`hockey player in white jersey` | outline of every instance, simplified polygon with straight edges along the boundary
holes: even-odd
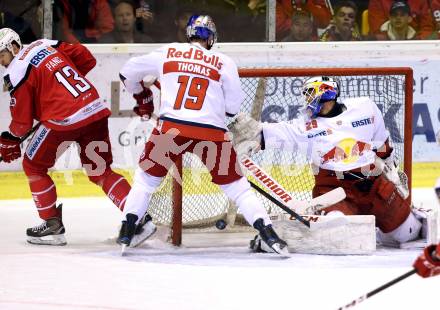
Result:
[[[187,33],[188,43],[174,43],[163,46],[147,55],[131,58],[122,68],[120,76],[128,92],[133,93],[138,103],[138,111],[144,111],[147,116],[151,116],[153,110],[151,91],[144,86],[142,80],[148,75],[159,79],[161,86],[161,102],[158,114],[158,124],[147,142],[134,178],[134,183],[126,202],[119,238],[119,243],[129,245],[134,232],[135,225],[146,211],[150,198],[176,160],[186,152],[191,152],[199,156],[210,171],[213,180],[238,207],[250,225],[257,229],[263,241],[275,252],[282,253],[287,251],[286,244],[273,230],[269,216],[243,176],[238,165],[235,152],[226,132],[225,117],[237,114],[244,97],[235,63],[226,55],[211,50],[217,39],[215,24],[209,16],[193,15],[187,25]]]
[[[259,123],[247,116],[240,114],[234,122],[231,130],[234,134],[234,143],[237,147],[237,152],[272,148],[293,149],[291,150],[303,149],[311,159],[315,174],[315,185],[313,189],[313,198],[321,195],[337,187],[343,187],[347,196],[345,200],[324,209],[324,214],[365,215],[374,215],[376,219],[378,241],[385,245],[398,246],[402,243],[420,238],[422,224],[422,213],[414,212],[410,204],[406,199],[409,195],[404,174],[398,171],[393,159],[393,150],[389,142],[389,133],[386,129],[382,115],[376,104],[367,97],[349,98],[341,102],[337,101],[339,94],[339,84],[331,77],[311,77],[304,83],[303,90],[305,122],[301,120],[291,122],[269,123]]]

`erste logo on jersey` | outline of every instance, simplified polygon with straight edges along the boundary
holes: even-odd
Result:
[[[372,117],[366,118],[359,120],[354,121],[351,123],[353,128],[359,127],[362,126],[369,125],[374,123],[374,116]]]
[[[316,133],[309,133],[307,136],[307,138],[312,139],[310,138],[314,138],[320,136],[327,136],[333,134],[333,133],[332,129],[328,128],[328,129],[320,131]]]
[[[33,66],[38,67],[41,63],[46,57],[55,53],[56,53],[56,49],[52,47],[49,46],[41,50],[33,56],[30,62]]]

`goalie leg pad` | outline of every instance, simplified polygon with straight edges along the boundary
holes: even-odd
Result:
[[[345,215],[357,215],[359,214],[357,206],[350,202],[348,198],[349,198],[350,194],[346,191],[347,195],[347,199],[344,199],[344,200],[332,205],[332,206],[322,209],[324,215],[326,215],[331,212],[337,211],[341,212]],[[313,190],[313,197],[318,197],[334,189],[336,187],[320,186],[315,186]]]
[[[377,241],[385,245],[389,245],[393,246],[393,242],[398,244],[414,240],[419,237],[422,226],[421,222],[416,218],[412,212],[411,212],[402,224],[392,231],[386,233],[382,231],[378,231],[377,236]]]
[[[372,197],[372,205],[371,214],[376,216],[376,226],[380,228],[382,232],[387,233],[394,231],[407,220],[411,210],[410,205],[399,193],[394,183],[388,180],[384,176],[380,176],[375,181],[370,193]]]

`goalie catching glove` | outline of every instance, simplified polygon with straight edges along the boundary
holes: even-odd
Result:
[[[20,138],[16,137],[9,132],[6,131],[1,133],[0,140],[0,154],[4,162],[9,163],[16,159],[20,158],[21,154],[20,143],[21,143]]]
[[[150,119],[152,114],[154,110],[153,98],[153,94],[151,90],[142,84],[142,86],[143,90],[139,93],[137,94],[133,94],[133,98],[136,100],[137,104],[133,109],[134,112],[141,117],[144,118]]]
[[[237,116],[228,126],[229,131],[233,134],[233,138],[232,142],[237,153],[239,157],[243,154],[251,155],[257,152],[261,149],[262,131],[262,127],[261,123],[255,120],[248,115],[244,113],[239,113]]]

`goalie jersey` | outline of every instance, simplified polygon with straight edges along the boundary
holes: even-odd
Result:
[[[48,128],[64,131],[79,128],[101,118],[108,117],[111,113],[100,100],[97,90],[84,76],[95,66],[96,60],[86,48],[80,44],[68,44],[63,42],[44,39],[34,42],[22,49],[14,58],[4,73],[4,87],[9,90],[11,98],[10,105],[12,120],[10,126],[10,130],[13,135],[20,137],[26,134],[32,127],[34,118]]]
[[[318,117],[305,123],[298,120],[291,122],[284,122],[273,124],[263,122],[263,132],[266,148],[277,148],[295,150],[299,149],[308,155],[314,165],[327,170],[338,171],[346,171],[363,167],[375,162],[375,150],[382,148],[390,133],[386,129],[382,115],[376,104],[367,97],[347,98],[342,102],[347,109],[340,114],[332,118]]]
[[[146,55],[132,58],[125,64],[120,73],[128,92],[136,94],[142,91],[140,83],[145,76],[152,76],[159,79],[161,83],[161,101],[159,115],[159,130],[165,132],[170,128],[177,128],[182,136],[204,140],[221,141],[225,139],[226,126],[225,121],[225,115],[232,116],[239,112],[240,106],[244,98],[236,65],[229,57],[221,53],[205,49],[197,43],[173,43],[164,46]]]

